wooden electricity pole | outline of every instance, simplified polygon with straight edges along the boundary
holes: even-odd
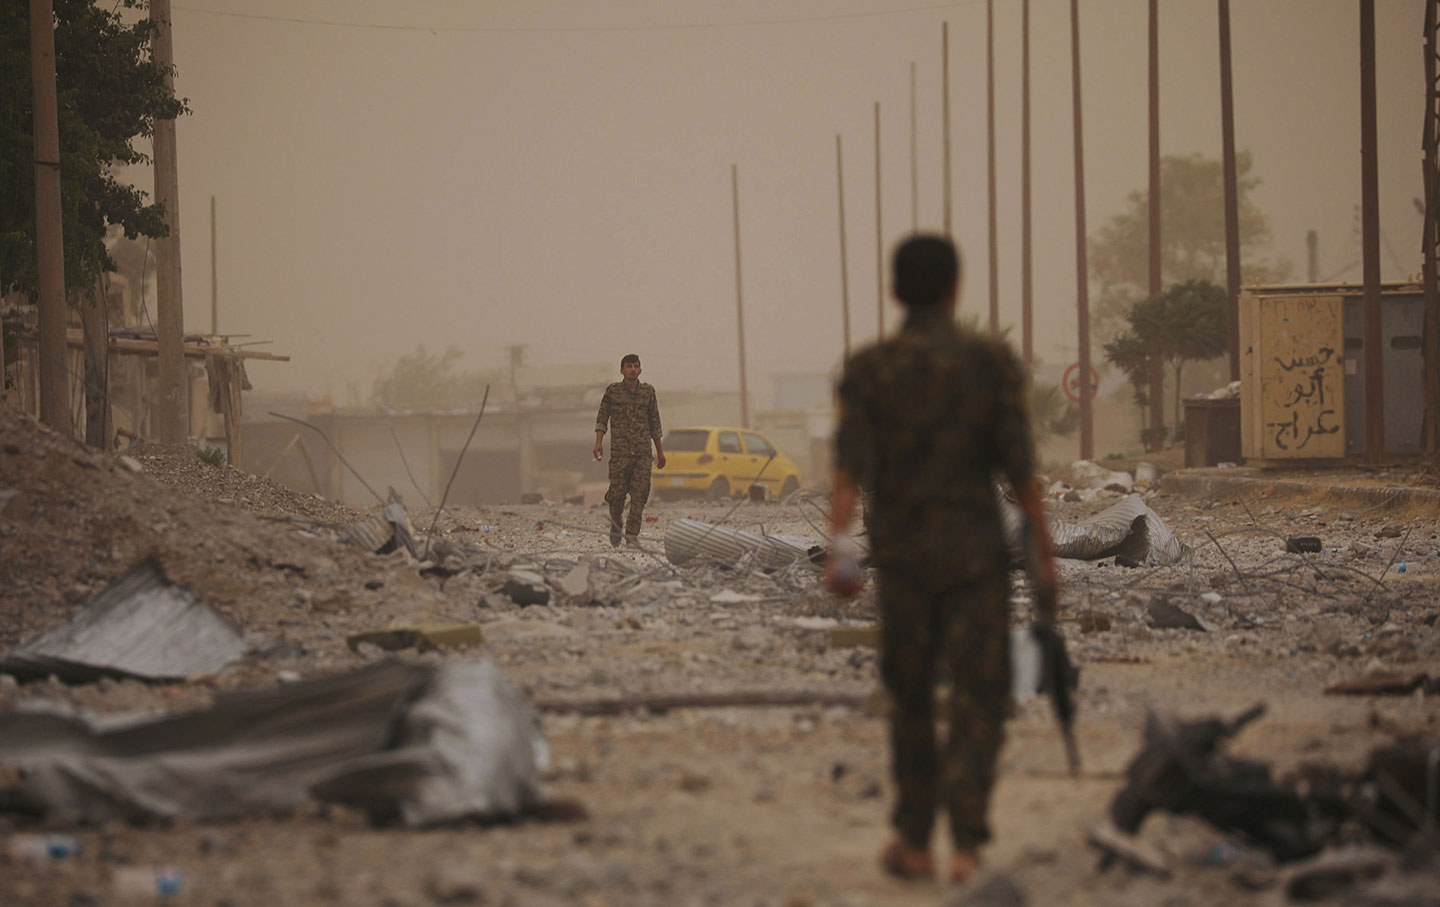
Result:
[[[737,323],[741,425],[745,428],[749,428],[747,375],[745,355],[745,332],[744,327],[739,208],[738,185],[738,165],[732,163],[732,188],[737,304]]]
[[[882,339],[884,335],[884,277],[882,223],[881,151],[880,112],[880,104],[877,100],[874,105],[875,181],[875,228],[877,306],[877,340]]]
[[[1375,465],[1386,460],[1384,421],[1384,347],[1382,339],[1382,300],[1380,283],[1377,138],[1375,30],[1375,0],[1360,0],[1360,59],[1362,200],[1363,324],[1366,460]]]
[[[950,131],[949,68],[948,20],[942,24],[942,119],[943,197],[943,224],[944,234],[949,238],[952,234],[952,197]]]
[[[1071,26],[1073,124],[1074,138],[1077,299],[1078,360],[1078,391],[1080,414],[1080,458],[1089,460],[1094,456],[1093,404],[1092,399],[1095,389],[1091,386],[1090,335],[1088,303],[1088,276],[1084,174],[1080,45],[1077,0],[1070,0]]]
[[[1161,181],[1158,26],[1158,0],[1149,0],[1148,71],[1149,95],[1149,180],[1148,195],[1149,233],[1149,269],[1148,292],[1151,297],[1159,296],[1163,289],[1162,278],[1163,252],[1161,226]],[[1157,356],[1152,359],[1149,372],[1150,426],[1153,435],[1146,447],[1155,452],[1164,448],[1164,380],[1163,361]]]
[[[918,156],[917,133],[916,76],[916,62],[911,60],[910,67],[910,166],[911,188],[912,232],[918,232]]]
[[[1032,210],[1031,195],[1031,127],[1030,92],[1030,0],[1023,0],[1022,7],[1021,182],[1022,199],[1021,204],[1021,294],[1022,316],[1022,360],[1027,373],[1033,367],[1033,269],[1031,223]]]
[[[1440,175],[1440,88],[1437,84],[1437,57],[1440,53],[1440,43],[1437,39],[1440,0],[1429,0],[1426,4],[1424,47],[1424,69],[1427,85],[1423,143],[1423,159],[1424,223],[1422,236],[1423,252],[1423,289],[1425,304],[1423,353],[1425,366],[1425,414],[1424,425],[1425,449],[1433,455],[1440,449],[1440,428],[1437,408],[1440,404],[1440,387],[1436,384],[1440,375],[1440,344],[1436,343],[1440,324],[1440,270],[1437,266],[1437,243],[1440,237]]]
[[[42,423],[67,436],[71,435],[66,331],[68,316],[65,298],[60,161],[53,14],[52,0],[33,0],[29,3],[34,121],[34,166],[39,344],[40,415]]]
[[[1238,311],[1241,277],[1240,244],[1239,240],[1237,168],[1235,146],[1229,0],[1218,0],[1221,92],[1223,176],[1228,308],[1228,338],[1230,381],[1240,380],[1239,316]]]
[[[850,352],[851,342],[850,309],[848,294],[848,269],[844,191],[842,136],[836,133],[837,182],[839,215],[839,234],[840,272],[842,296],[842,329],[844,357],[848,360]]]
[[[999,338],[999,309],[996,174],[995,127],[994,24],[994,0],[986,0],[987,123],[988,241],[989,333],[992,338]]]
[[[210,252],[211,274],[211,335],[218,335],[218,282],[217,251],[217,229],[216,198],[213,194],[210,200]]]
[[[183,443],[188,433],[186,371],[183,350],[183,304],[181,283],[180,210],[176,146],[176,125],[174,119],[156,119],[154,128],[155,199],[163,208],[168,234],[156,242],[157,339],[158,353],[158,392],[154,407],[156,433],[165,443]],[[153,61],[163,70],[166,93],[173,95],[173,47],[170,0],[150,0],[150,14],[157,27],[152,44]]]

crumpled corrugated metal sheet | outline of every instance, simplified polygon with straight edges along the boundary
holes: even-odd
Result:
[[[1091,560],[1117,556],[1148,566],[1163,566],[1178,562],[1189,550],[1172,532],[1161,517],[1148,507],[1141,495],[1133,493],[1098,514],[1076,523],[1051,522],[1049,528],[1056,557]],[[997,489],[1003,530],[1012,555],[1018,562],[1024,558],[1020,536],[1023,517],[1018,506]]]
[[[809,540],[785,536],[763,535],[683,518],[671,521],[666,531],[664,543],[666,557],[674,564],[682,565],[700,556],[707,556],[723,563],[734,564],[747,554],[753,553],[756,563],[765,569],[781,569],[798,561],[808,562],[815,543]]]
[[[541,803],[539,770],[547,752],[535,715],[521,693],[488,661],[419,665],[390,660],[350,673],[268,690],[221,697],[207,710],[116,725],[69,715],[61,708],[0,712],[0,764],[22,768],[19,783],[0,790],[0,811],[18,811],[81,824],[182,819],[204,822],[289,813],[305,803],[332,802],[362,809],[376,822],[422,826],[512,816]]]
[[[176,680],[219,671],[245,654],[245,642],[221,617],[186,590],[170,582],[154,558],[145,559],[83,606],[70,622],[22,644],[0,661],[0,671],[23,677],[57,675],[63,680],[85,682],[104,676],[138,678],[148,680]]]

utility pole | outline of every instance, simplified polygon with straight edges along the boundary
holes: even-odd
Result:
[[[996,177],[995,128],[994,25],[994,9],[993,0],[986,0],[987,123],[988,244],[989,330],[991,338],[999,338],[999,314]]]
[[[749,428],[747,375],[745,356],[745,333],[744,328],[739,208],[738,183],[738,165],[732,163],[732,191],[734,226],[737,308],[737,322],[741,424],[742,428]]]
[[[156,242],[157,335],[159,384],[155,408],[155,428],[160,440],[167,443],[183,443],[188,433],[188,398],[183,346],[183,309],[181,270],[179,200],[175,120],[158,118],[154,125],[154,164],[156,200],[163,208],[168,234]],[[170,0],[150,0],[150,15],[157,27],[152,44],[152,56],[164,73],[165,92],[173,96],[173,44]]]
[[[1021,189],[1022,193],[1021,210],[1022,233],[1021,244],[1022,360],[1027,373],[1033,368],[1033,269],[1031,223],[1032,210],[1031,195],[1031,121],[1030,98],[1030,0],[1022,0],[1022,42]]]
[[[1380,280],[1375,47],[1375,0],[1360,0],[1360,59],[1362,199],[1362,244],[1364,311],[1363,331],[1366,447],[1365,459],[1372,464],[1382,463],[1386,460],[1384,421],[1384,386],[1381,296]]]
[[[848,271],[844,191],[842,137],[837,132],[836,137],[837,182],[839,214],[839,232],[840,272],[842,296],[842,315],[843,353],[845,360],[849,358],[851,342],[850,310],[848,294]]]
[[[912,232],[918,232],[918,156],[917,133],[916,80],[916,61],[910,61],[910,166],[911,188]]]
[[[1148,292],[1151,297],[1159,296],[1163,289],[1162,276],[1163,254],[1161,227],[1161,182],[1158,23],[1158,0],[1149,0],[1148,69],[1149,95],[1149,178],[1148,199],[1149,231],[1149,271]],[[1147,444],[1147,450],[1156,451],[1164,448],[1164,380],[1163,363],[1157,355],[1151,363],[1149,381],[1151,441]]]
[[[31,0],[29,5],[34,118],[34,167],[39,340],[40,415],[42,423],[67,436],[71,436],[66,332],[68,316],[65,299],[60,161],[53,14],[52,0]]]
[[[876,214],[875,225],[876,229],[875,240],[876,255],[877,319],[877,340],[882,339],[884,335],[884,283],[882,217],[880,115],[880,104],[877,100],[874,105],[875,179],[875,206]]]
[[[217,234],[216,198],[213,194],[210,199],[210,252],[211,274],[211,335],[218,335],[218,299]]]
[[[1221,96],[1225,234],[1226,251],[1228,311],[1228,340],[1230,375],[1232,381],[1240,379],[1240,359],[1238,303],[1240,294],[1241,272],[1238,212],[1238,193],[1235,145],[1229,0],[1218,0]]]
[[[1440,88],[1437,84],[1437,57],[1440,53],[1440,43],[1437,39],[1440,0],[1426,0],[1424,49],[1427,92],[1424,122],[1423,151],[1424,228],[1422,237],[1423,251],[1423,290],[1425,302],[1423,358],[1425,363],[1425,418],[1423,423],[1427,451],[1433,454],[1440,449],[1440,428],[1437,424],[1437,408],[1440,404],[1440,366],[1436,338],[1440,323],[1440,269],[1437,265],[1437,243],[1440,239],[1437,223],[1440,219]]]
[[[1070,0],[1071,26],[1073,121],[1074,139],[1077,294],[1078,351],[1080,419],[1080,459],[1091,459],[1094,454],[1092,389],[1090,378],[1091,372],[1088,297],[1088,274],[1084,179],[1082,105],[1078,1]]]
[[[942,23],[942,136],[943,158],[943,224],[944,234],[949,238],[952,234],[952,193],[951,170],[950,127],[948,20]]]

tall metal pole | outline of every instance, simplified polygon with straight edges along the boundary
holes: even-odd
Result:
[[[875,178],[875,229],[877,308],[877,340],[884,337],[884,284],[882,216],[880,104],[877,100],[874,105]]]
[[[911,60],[910,67],[910,166],[911,188],[912,232],[918,231],[918,155],[917,132],[916,77],[916,62]]]
[[[1426,0],[1424,48],[1427,94],[1424,120],[1423,161],[1424,223],[1422,239],[1423,249],[1423,289],[1425,304],[1423,354],[1425,365],[1425,413],[1424,426],[1426,449],[1432,454],[1440,449],[1440,412],[1436,410],[1440,403],[1440,351],[1436,333],[1440,329],[1440,269],[1437,265],[1437,244],[1440,240],[1440,171],[1440,88],[1437,84],[1437,57],[1440,53],[1440,43],[1437,38],[1439,0]]]
[[[154,165],[156,201],[163,206],[168,235],[156,242],[157,333],[159,385],[155,408],[155,428],[160,440],[169,443],[183,443],[188,432],[186,380],[183,350],[183,305],[181,279],[179,199],[175,120],[157,118],[154,129]],[[165,91],[173,96],[173,46],[170,0],[150,0],[150,14],[157,26],[152,43],[152,56],[164,73]]]
[[[1022,0],[1022,81],[1021,190],[1022,194],[1021,211],[1022,228],[1021,254],[1022,359],[1028,373],[1033,363],[1033,269],[1031,229],[1032,206],[1031,201],[1031,121],[1030,98],[1030,0]]]
[[[991,338],[999,338],[999,327],[998,258],[996,176],[995,125],[994,27],[994,9],[993,0],[986,0],[987,123],[988,242],[989,330]]]
[[[1373,464],[1385,461],[1384,414],[1384,383],[1380,276],[1375,51],[1375,0],[1360,0],[1360,59],[1362,199],[1362,245],[1364,312],[1363,336],[1365,391],[1366,460]]]
[[[749,428],[747,375],[745,355],[745,334],[744,327],[739,208],[738,183],[738,165],[732,163],[732,189],[734,229],[737,306],[737,323],[741,425],[745,428]]]
[[[1159,295],[1163,290],[1162,277],[1163,252],[1161,228],[1161,182],[1158,23],[1158,0],[1149,0],[1148,71],[1149,93],[1149,185],[1148,189],[1149,239],[1149,269],[1148,292],[1151,297]],[[1151,363],[1149,376],[1150,424],[1153,435],[1147,447],[1154,452],[1164,448],[1164,383],[1163,362],[1155,356]]]
[[[1091,375],[1088,297],[1088,275],[1084,180],[1082,105],[1078,0],[1070,0],[1071,26],[1073,119],[1074,139],[1077,300],[1079,390],[1080,408],[1080,455],[1082,459],[1091,459],[1094,454],[1092,389],[1090,381]]]
[[[66,436],[71,436],[66,332],[68,316],[65,300],[60,162],[53,15],[51,0],[33,0],[29,3],[32,75],[38,314],[39,340],[40,418],[43,423]]]
[[[952,235],[952,197],[950,128],[948,20],[942,24],[942,128],[943,164],[943,224],[944,234],[948,237]]]
[[[211,335],[218,334],[218,301],[217,236],[216,198],[213,194],[210,200],[210,252],[211,274]]]
[[[1241,281],[1241,270],[1238,213],[1238,190],[1236,156],[1235,149],[1229,0],[1218,0],[1219,26],[1224,201],[1228,310],[1228,338],[1230,377],[1232,381],[1240,379],[1240,352],[1238,307]]]
[[[843,348],[845,359],[849,358],[851,343],[850,309],[848,294],[848,272],[844,188],[842,140],[841,135],[836,133],[837,190],[839,213],[840,268],[842,300]]]

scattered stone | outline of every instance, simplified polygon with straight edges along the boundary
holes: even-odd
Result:
[[[549,604],[550,599],[550,590],[539,575],[527,571],[511,570],[508,575],[500,591],[517,605],[524,606]]]
[[[1029,902],[1025,894],[1008,875],[1002,872],[996,872],[982,877],[966,888],[955,898],[947,902],[947,907],[1027,907]]]
[[[134,474],[144,473],[144,466],[135,458],[127,455],[122,455],[117,458],[117,464],[125,471]]]
[[[1180,629],[1206,631],[1207,629],[1197,618],[1164,598],[1151,599],[1147,607],[1147,615],[1150,625],[1157,629]]]
[[[1108,858],[1117,859],[1134,869],[1154,875],[1162,879],[1170,879],[1171,871],[1164,855],[1139,839],[1125,834],[1109,823],[1100,823],[1088,830],[1087,839],[1090,844],[1103,852]]]
[[[1373,534],[1377,538],[1400,538],[1403,533],[1402,527],[1398,525],[1390,525],[1378,530]]]

